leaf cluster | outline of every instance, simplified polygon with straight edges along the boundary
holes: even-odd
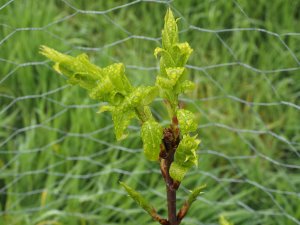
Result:
[[[187,70],[185,66],[189,57],[193,51],[187,42],[179,43],[177,21],[174,17],[172,11],[168,8],[165,18],[164,27],[162,33],[162,46],[155,49],[154,54],[159,60],[160,70],[153,86],[142,86],[134,87],[129,81],[125,73],[125,66],[121,63],[115,63],[103,68],[97,66],[90,62],[89,57],[85,54],[81,54],[75,57],[64,54],[45,46],[41,46],[40,53],[55,62],[54,68],[57,72],[66,76],[70,84],[77,85],[87,90],[88,94],[91,98],[107,104],[100,108],[99,113],[106,111],[111,112],[116,137],[119,141],[127,136],[126,130],[133,118],[138,119],[141,124],[141,136],[143,143],[143,147],[146,158],[152,161],[163,161],[167,171],[162,171],[167,185],[180,184],[188,170],[193,166],[198,164],[197,151],[200,141],[197,136],[192,134],[197,128],[197,124],[194,113],[185,109],[179,108],[179,95],[188,91],[193,90],[195,84],[187,79]],[[163,98],[170,117],[171,123],[170,127],[164,129],[159,122],[155,120],[149,106],[158,95]],[[158,216],[155,211],[139,193],[123,183],[121,184],[133,199],[156,220],[162,224],[170,224],[168,220],[163,219]],[[180,211],[182,217],[177,217],[180,222],[190,206],[200,193],[203,188],[203,185],[193,191],[186,204]],[[167,142],[171,142],[170,146]],[[165,155],[164,159],[161,155]]]

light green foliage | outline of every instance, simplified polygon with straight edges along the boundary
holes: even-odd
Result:
[[[101,108],[99,112],[107,111],[111,111],[114,124],[115,134],[118,140],[125,138],[127,134],[125,131],[129,124],[131,119],[137,118],[144,122],[152,118],[151,112],[148,106],[158,94],[158,88],[154,86],[149,86],[147,87],[141,86],[134,89],[125,75],[125,70],[124,65],[120,63],[116,63],[103,68],[98,67],[90,62],[86,54],[82,54],[76,57],[68,56],[46,46],[41,46],[41,53],[50,59],[55,62],[54,69],[58,72],[67,76],[70,84],[77,85],[77,84],[88,91],[91,98],[109,103],[107,105]]]
[[[135,118],[136,114],[133,109],[127,108],[127,109],[123,107],[117,106],[112,106],[110,109],[110,110],[112,114],[112,118],[114,123],[114,127],[115,133],[117,140],[125,139],[124,138],[128,135],[127,134],[125,131],[129,124],[131,120],[131,119]],[[103,108],[102,111],[104,110]]]
[[[190,81],[186,80],[186,72],[185,65],[189,57],[193,50],[192,50],[187,42],[181,43],[178,42],[178,29],[176,21],[170,9],[168,9],[165,18],[165,23],[164,28],[162,32],[162,48],[156,48],[153,54],[157,57],[160,56],[160,72],[157,78],[156,83],[157,86],[160,87],[160,91],[161,97],[165,98],[169,103],[171,107],[172,115],[174,115],[178,106],[178,95],[185,92],[194,89],[194,84]]]
[[[50,104],[49,99],[68,105],[87,103],[74,86],[44,97],[31,99],[18,98],[12,109],[4,111],[10,102],[10,98],[5,98],[4,94],[16,97],[43,94],[64,84],[62,80],[42,62],[29,66],[27,62],[45,61],[36,52],[37,46],[43,43],[60,50],[75,46],[101,47],[118,40],[122,43],[96,52],[90,51],[95,58],[95,62],[107,62],[111,56],[116,58],[121,62],[144,66],[153,65],[154,57],[143,57],[153,46],[153,41],[135,40],[123,42],[122,37],[126,37],[123,31],[105,19],[106,15],[112,15],[122,27],[132,33],[156,38],[164,5],[159,1],[146,1],[123,8],[120,14],[79,14],[72,16],[73,10],[60,4],[67,1],[1,1],[1,38],[7,37],[1,45],[1,59],[7,59],[1,62],[1,80],[7,74],[11,74],[1,85],[1,136],[2,141],[13,133],[11,128],[23,128],[38,123],[39,118],[45,120],[60,111],[57,104]],[[0,220],[0,224],[16,224],[29,225],[41,223],[40,218],[47,220],[53,219],[62,225],[71,224],[119,224],[111,219],[129,224],[128,214],[133,215],[135,224],[156,224],[147,220],[147,215],[140,214],[134,209],[119,213],[111,209],[116,201],[118,207],[126,209],[132,200],[117,193],[113,194],[109,191],[98,193],[100,187],[119,189],[118,173],[99,173],[95,179],[63,179],[55,173],[48,174],[31,172],[24,177],[22,172],[18,182],[12,183],[15,179],[11,171],[37,171],[57,162],[57,154],[51,154],[54,149],[60,154],[87,156],[93,155],[95,150],[101,148],[98,142],[85,138],[76,138],[71,135],[66,135],[63,142],[56,142],[60,136],[51,129],[29,129],[15,136],[0,149],[9,151],[31,149],[55,142],[47,151],[34,151],[29,154],[21,153],[12,161],[15,154],[0,153],[4,165],[11,161],[9,166],[1,168],[1,176],[6,178],[6,186],[11,182],[10,191],[21,193],[37,190],[43,183],[43,189],[76,194],[76,198],[62,202],[48,194],[46,208],[28,213],[33,205],[39,207],[40,201],[39,195],[27,193],[22,199],[15,194],[7,195],[9,209]],[[299,157],[277,149],[292,149],[295,141],[295,148],[299,150],[300,130],[299,109],[282,104],[267,107],[263,104],[254,107],[221,98],[202,102],[200,98],[229,94],[251,102],[275,102],[281,99],[299,106],[299,94],[300,82],[299,69],[272,73],[266,77],[258,71],[236,65],[214,68],[206,71],[223,89],[211,84],[210,76],[203,76],[201,71],[190,69],[202,82],[191,101],[207,114],[204,120],[250,130],[263,130],[267,128],[292,142],[282,142],[282,139],[271,136],[267,138],[254,135],[243,135],[243,139],[236,137],[237,132],[229,132],[225,129],[205,129],[205,143],[214,149],[221,149],[223,155],[249,155],[245,141],[250,141],[261,152],[280,162],[299,165]],[[260,1],[234,1],[247,13],[248,17],[238,14],[237,4],[232,4],[232,1],[202,1],[197,4],[193,1],[164,1],[178,11],[184,17],[177,22],[210,28],[259,27],[278,33],[289,48],[285,48],[278,38],[256,30],[220,33],[213,33],[197,31],[192,28],[184,31],[178,27],[181,41],[188,40],[195,52],[187,62],[200,68],[232,61],[219,38],[223,39],[236,54],[237,58],[244,63],[259,69],[274,70],[300,66],[290,54],[294,51],[299,60],[299,39],[297,35],[281,36],[286,31],[299,33],[299,1],[262,0]],[[295,197],[283,194],[274,194],[275,199],[282,208],[282,213],[277,216],[267,216],[256,208],[250,211],[237,204],[219,204],[204,211],[194,210],[190,211],[188,220],[182,224],[217,223],[213,218],[220,212],[230,210],[230,215],[224,217],[231,222],[246,225],[257,224],[295,225],[294,218],[299,221],[300,213],[298,193],[300,175],[294,170],[277,165],[275,170],[272,161],[257,158],[257,160],[232,160],[232,166],[246,172],[243,176],[263,186],[295,193]],[[74,108],[63,113],[46,124],[58,130],[62,129],[68,132],[87,132],[111,125],[111,121],[101,115],[95,116],[92,109]],[[216,185],[210,185],[208,198],[213,202],[234,201],[239,198],[247,205],[251,205],[255,199],[261,199],[259,208],[276,214],[273,199],[254,185],[239,185],[238,191],[229,196],[226,189]],[[96,161],[107,165],[112,163],[122,170],[126,170],[134,166],[144,168],[144,160],[136,161],[141,155],[129,154],[125,161],[123,157],[116,157],[118,151],[104,151]],[[204,169],[212,174],[230,173],[232,168],[219,157],[213,157],[209,154],[203,154]],[[95,172],[95,166],[85,160],[80,160],[70,166],[53,167],[53,172],[58,170],[62,174],[72,173],[83,174]],[[120,6],[121,1],[78,1],[69,1],[79,9],[104,10]],[[94,137],[100,140],[118,145],[112,136],[101,131]],[[43,27],[42,31],[32,31],[20,29],[12,36],[8,36],[14,28]],[[150,72],[133,70],[133,77],[143,77],[148,80]],[[140,148],[140,141],[133,142],[134,136],[128,138],[128,147],[132,149]],[[145,183],[156,185],[159,178],[155,175],[147,176]],[[156,205],[162,204],[162,198],[151,198],[151,204]],[[144,51],[135,51],[138,42]],[[102,207],[99,214],[99,202],[109,207]],[[54,22],[66,15],[64,22]],[[196,183],[191,177],[189,184]],[[258,122],[258,115],[264,120]],[[4,7],[5,2],[13,3]],[[7,221],[3,221],[5,217],[11,218]],[[12,215],[17,209],[18,215]]]
[[[151,206],[143,196],[135,190],[123,182],[120,182],[121,186],[125,189],[131,198],[135,200],[135,202],[139,205],[147,212],[151,215],[153,215],[155,213],[155,209]]]
[[[111,65],[104,68],[101,68],[89,62],[88,56],[86,54],[82,54],[76,57],[69,56],[61,53],[55,50],[45,46],[42,46],[40,50],[41,54],[42,54],[50,59],[55,62],[54,69],[58,72],[68,77],[69,83],[73,85],[78,85],[77,84],[88,91],[91,98],[101,101],[106,101],[113,105],[118,105],[127,95],[133,91],[133,88],[126,77],[125,72],[124,65],[120,63],[116,63]]]
[[[147,105],[151,103],[157,94],[157,87],[138,87],[131,92],[128,96],[126,96],[118,106],[113,106],[107,105],[102,107],[99,112],[107,111],[111,111],[114,124],[115,134],[118,140],[124,139],[128,135],[125,131],[129,124],[131,119],[135,118],[139,118],[142,122],[146,122],[148,120],[152,119],[152,115],[150,109]]]
[[[162,32],[162,42],[163,48],[167,49],[171,49],[173,45],[177,43],[178,41],[178,28],[176,22],[176,21],[171,10],[169,9],[168,9],[165,16],[164,22],[164,28]]]
[[[169,8],[165,17],[164,28],[162,32],[162,46],[155,49],[154,54],[156,57],[160,56],[160,72],[156,80],[156,84],[159,88],[161,97],[167,100],[168,104],[167,106],[171,119],[175,116],[178,118],[179,126],[181,135],[183,135],[182,139],[174,155],[174,162],[172,163],[169,171],[172,178],[181,182],[187,172],[193,165],[197,165],[197,159],[196,150],[200,142],[196,137],[190,137],[188,133],[195,131],[197,127],[194,114],[190,111],[178,108],[178,95],[194,88],[194,83],[186,79],[186,70],[185,66],[187,61],[193,50],[191,48],[187,42],[179,43],[177,22],[174,17],[171,10]]]
[[[170,174],[172,178],[178,181],[182,181],[186,173],[193,165],[197,165],[198,163],[198,158],[196,152],[197,149],[200,142],[200,140],[196,138],[198,137],[196,136],[192,137],[188,135],[184,135],[175,153],[174,157],[174,161],[171,165],[170,170]]]
[[[222,214],[219,219],[219,221],[220,225],[233,225],[233,223],[231,223],[228,221],[226,219]]]
[[[140,86],[140,87],[135,88],[132,93],[129,94],[123,103],[124,105],[124,107],[130,107],[134,108],[136,107],[149,105],[154,99],[158,94],[158,90],[157,87],[153,86],[149,86],[145,87],[144,86]]]
[[[73,85],[78,85],[87,90],[91,98],[103,102],[107,102],[107,105],[101,107],[99,112],[110,111],[112,115],[116,138],[119,140],[125,138],[127,134],[126,130],[132,119],[136,118],[140,120],[141,124],[141,136],[143,143],[145,157],[152,161],[158,161],[163,139],[171,143],[172,147],[166,150],[168,154],[174,154],[174,161],[172,163],[168,172],[174,180],[181,181],[189,169],[198,163],[196,151],[200,142],[196,136],[190,136],[190,132],[196,131],[197,125],[194,114],[187,110],[179,109],[178,104],[178,95],[194,89],[194,83],[186,79],[186,63],[193,50],[192,50],[187,42],[179,43],[178,38],[178,31],[177,22],[169,8],[165,17],[165,24],[162,33],[162,48],[155,48],[154,55],[160,58],[160,72],[157,77],[155,86],[145,86],[133,87],[130,83],[125,74],[125,66],[121,63],[116,63],[103,68],[98,67],[90,62],[87,54],[82,54],[76,57],[68,56],[46,46],[41,46],[41,53],[50,59],[55,62],[54,69],[68,78],[68,82]],[[168,111],[172,119],[177,117],[179,125],[180,131],[176,133],[173,128],[172,130],[175,140],[167,136],[163,137],[163,128],[153,117],[149,105],[159,94],[167,103]],[[151,205],[136,191],[124,183],[120,182],[131,197],[146,211],[155,218],[155,211]],[[195,189],[187,201],[188,204],[192,204],[196,199],[203,187],[202,186]],[[172,148],[178,146],[174,153]],[[177,124],[171,127],[177,127]]]
[[[179,109],[176,114],[178,119],[181,134],[184,135],[194,131],[197,129],[197,125],[195,115],[191,112],[187,110],[183,109]]]
[[[141,134],[144,146],[144,152],[146,156],[148,159],[153,161],[158,160],[159,156],[160,149],[160,145],[162,141],[163,135],[163,130],[160,124],[157,122],[153,120],[152,122],[151,120],[146,122],[142,124]]]
[[[206,187],[206,185],[202,185],[197,187],[191,192],[191,193],[188,198],[187,202],[190,207],[195,200],[196,202],[197,197],[204,192],[201,191]]]

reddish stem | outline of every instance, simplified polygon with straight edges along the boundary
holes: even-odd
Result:
[[[162,175],[164,178],[166,185],[167,198],[168,214],[168,220],[170,224],[171,225],[179,225],[180,221],[177,219],[176,210],[176,192],[180,184],[179,182],[174,181],[171,177],[169,172],[171,164],[174,160],[174,155],[179,142],[178,134],[174,128],[174,126],[172,130],[172,128],[166,128],[164,131],[163,145],[161,149],[160,159],[161,163],[160,166]]]

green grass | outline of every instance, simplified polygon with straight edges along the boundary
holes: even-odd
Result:
[[[157,62],[153,55],[154,48],[159,45],[159,39],[167,4],[146,1],[111,10],[131,1],[68,1],[78,9],[96,11],[109,10],[102,14],[77,12],[62,1],[17,0],[0,10],[0,177],[1,182],[0,200],[7,192],[6,213],[0,210],[0,224],[22,225],[63,224],[77,225],[104,224],[156,224],[124,193],[117,181],[122,180],[139,190],[157,207],[162,215],[166,215],[164,190],[157,164],[146,161],[142,153],[138,124],[132,126],[130,138],[120,143],[115,141],[111,119],[108,114],[96,114],[100,104],[88,99],[85,92],[76,87],[66,87],[65,80],[51,69],[49,62],[37,53],[41,43],[73,55],[85,51],[97,65],[103,66],[116,61],[125,62],[130,80],[136,84],[144,82],[151,83],[155,80]],[[199,120],[199,135],[202,140],[199,167],[194,169],[183,183],[179,196],[182,202],[188,191],[197,185],[207,183],[206,191],[193,206],[183,224],[217,224],[219,215],[224,213],[229,221],[239,225],[291,225],[300,224],[299,191],[300,187],[299,168],[300,129],[299,124],[300,65],[295,58],[300,59],[300,3],[296,1],[208,1],[172,1],[175,14],[182,17],[180,21],[181,40],[188,41],[195,51],[189,61],[191,77],[197,82],[197,88],[191,95],[182,97],[187,107],[198,112]],[[156,115],[166,121],[166,113],[160,110],[161,101],[154,105]],[[225,29],[234,29],[221,32],[214,32]],[[299,165],[293,168],[288,165]]]

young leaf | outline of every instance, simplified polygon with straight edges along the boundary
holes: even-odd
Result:
[[[120,183],[122,186],[127,192],[132,199],[147,212],[152,216],[154,215],[152,214],[156,214],[156,213],[155,209],[151,206],[143,196],[135,190],[123,182],[120,182]]]
[[[186,80],[182,82],[179,88],[178,93],[188,93],[186,92],[191,91],[195,89],[195,83],[189,80]]]
[[[158,76],[156,80],[156,85],[162,89],[162,90],[166,90],[170,91],[172,90],[174,86],[174,82],[171,82],[173,81],[169,79],[161,76]]]
[[[173,163],[171,164],[170,171],[169,170],[170,175],[173,179],[178,181],[182,181],[186,173],[193,165],[197,165],[198,164],[198,160],[197,156],[196,151],[200,142],[200,140],[195,138],[198,136],[191,137],[187,135],[184,135],[176,150]]]
[[[94,99],[110,103],[99,111],[111,111],[115,129],[116,138],[119,140],[127,136],[125,130],[129,124],[130,120],[136,116],[143,121],[153,118],[151,112],[147,107],[158,94],[158,88],[155,86],[133,88],[129,81],[125,75],[125,70],[124,65],[120,63],[116,63],[103,68],[98,67],[89,62],[88,56],[85,53],[75,57],[63,54],[55,50],[45,46],[42,46],[40,50],[41,53],[56,63],[54,67],[57,72],[62,73],[68,77],[68,81],[73,85],[77,84],[88,90],[89,96]]]
[[[170,80],[172,81],[173,85],[174,86],[183,74],[183,73],[185,69],[184,67],[170,67],[166,69],[166,72]]]
[[[121,107],[115,107],[112,111],[112,117],[114,124],[115,134],[118,141],[127,137],[127,133],[125,131],[128,126],[130,122],[136,115],[133,109],[125,109]]]
[[[143,87],[145,86],[142,86],[135,88],[132,93],[130,93],[123,103],[124,105],[124,107],[136,107],[149,105],[154,99],[158,94],[158,88],[155,86],[151,86]]]
[[[178,111],[177,109],[177,116],[180,128],[180,133],[184,135],[190,132],[192,132],[196,130],[197,129],[197,125],[195,117],[195,115],[191,112],[187,110],[183,109],[179,109]]]
[[[158,160],[159,156],[160,148],[160,143],[162,142],[163,134],[163,130],[160,124],[154,120],[150,120],[143,123],[141,131],[141,135],[143,142],[143,146],[145,155],[149,160],[154,161]]]
[[[115,90],[116,91],[124,95],[128,94],[128,93],[132,92],[132,86],[129,81],[125,75],[125,69],[124,64],[120,63],[116,63],[103,68],[103,72],[104,76],[108,77],[113,85]]]
[[[183,166],[179,163],[177,162],[173,162],[170,167],[170,172],[169,170],[170,175],[174,180],[179,181],[181,182],[183,179],[186,173],[188,172],[189,168],[190,167],[184,166]]]
[[[93,64],[89,62],[88,56],[86,54],[82,54],[76,57],[73,57],[59,52],[53,49],[46,46],[41,46],[40,53],[56,63],[54,69],[59,73],[61,73],[68,77],[73,85],[78,84],[85,89],[89,89],[92,82],[96,85],[96,82],[101,79],[102,75],[102,69]]]
[[[176,21],[171,10],[172,9],[168,9],[165,16],[164,23],[164,28],[162,32],[162,40],[163,48],[168,49],[169,49],[175,44],[178,42],[178,28],[176,22]]]
[[[203,185],[199,186],[192,191],[188,198],[185,202],[184,204],[179,211],[177,215],[178,220],[180,221],[185,217],[189,210],[192,204],[197,198],[199,195],[203,193],[204,192],[200,192],[206,187],[206,185]]]
[[[189,57],[193,51],[187,42],[181,43],[178,42],[178,32],[177,21],[174,17],[172,12],[169,8],[165,17],[165,21],[164,28],[162,32],[162,48],[159,47],[155,49],[154,54],[156,57],[160,56],[160,72],[157,77],[156,84],[160,89],[160,96],[165,99],[168,104],[170,116],[173,117],[178,107],[178,95],[192,89],[194,85],[191,81],[186,80],[185,76],[186,72],[185,65]]]
[[[183,42],[185,43],[177,43],[174,47],[174,54],[173,52],[174,58],[173,56],[175,63],[176,61],[176,65],[181,67],[185,65],[188,59],[193,51],[193,50],[187,42]]]
[[[202,185],[197,187],[191,192],[191,193],[188,198],[187,201],[187,202],[189,205],[190,207],[195,200],[196,200],[199,195],[203,193],[204,192],[200,192],[206,187],[206,185]]]
[[[89,91],[89,95],[92,99],[96,99],[102,101],[106,101],[112,103],[114,103],[114,101],[112,97],[114,89],[114,86],[109,77],[105,77],[103,78],[97,82],[95,82],[95,87],[90,89]]]

